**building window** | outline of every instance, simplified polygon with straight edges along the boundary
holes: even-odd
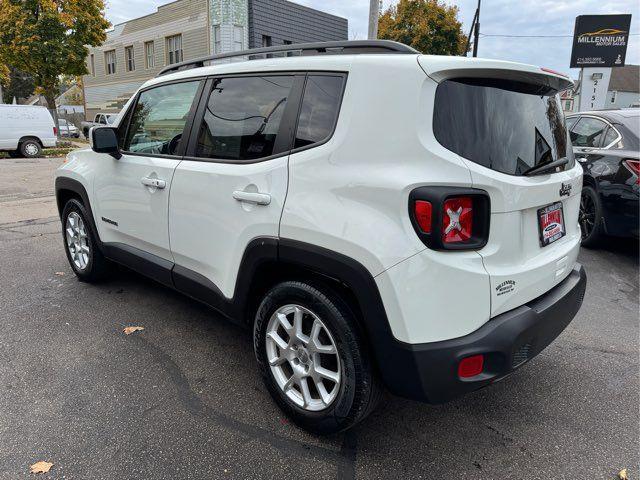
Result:
[[[105,51],[105,71],[107,75],[115,74],[116,72],[116,54],[115,50]]]
[[[272,45],[272,38],[271,36],[263,35],[262,38],[262,47],[271,47]]]
[[[612,91],[611,103],[615,103],[617,98],[617,91]]]
[[[130,72],[135,70],[135,66],[134,51],[133,46],[127,46],[129,47],[125,47],[125,51],[126,69]]]
[[[220,25],[215,25],[213,29],[214,43],[214,54],[217,54],[222,53],[221,29]]]
[[[91,54],[90,57],[90,72],[93,77],[95,77],[95,58],[94,54]]]
[[[244,26],[234,26],[233,35],[233,51],[240,51],[244,50]]]
[[[293,42],[289,40],[284,40],[283,42],[285,46],[288,45],[292,45]],[[288,52],[287,51],[286,56],[289,56],[287,57],[293,56],[293,52]]]
[[[171,36],[166,38],[166,48],[167,54],[166,58],[167,64],[172,64],[181,62],[183,60],[182,41],[182,37],[180,33],[179,35]]]
[[[147,69],[155,68],[155,62],[154,41],[149,41],[144,43],[145,55],[145,65]]]

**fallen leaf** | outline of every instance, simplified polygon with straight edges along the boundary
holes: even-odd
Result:
[[[618,474],[618,476],[619,480],[628,480],[627,471],[626,467],[625,469],[622,469]]]
[[[44,473],[48,473],[51,468],[54,464],[49,462],[44,461],[40,461],[30,466],[30,473],[36,473],[34,474]]]
[[[64,272],[55,272],[55,275],[58,276],[64,276]]]
[[[141,331],[144,330],[144,327],[138,326],[130,326],[124,328],[123,331],[126,335],[129,335],[137,331]]]

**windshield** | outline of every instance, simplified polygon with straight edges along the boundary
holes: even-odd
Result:
[[[562,169],[573,167],[573,150],[567,147],[569,143],[563,112],[556,92],[544,86],[492,79],[462,79],[443,81],[437,88],[434,109],[433,129],[437,140],[446,148],[471,161],[500,172],[512,175],[521,175],[532,167],[566,157],[571,161]]]

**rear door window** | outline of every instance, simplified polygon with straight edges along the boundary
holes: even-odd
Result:
[[[227,77],[215,79],[206,107],[203,120],[198,135],[198,139],[195,153],[196,157],[237,161],[254,160],[270,156],[275,153],[274,148],[282,119],[295,77],[291,75],[285,76],[268,76]]]
[[[598,119],[591,117],[582,117],[580,120],[571,131],[571,141],[574,147],[585,147],[596,148],[600,146],[607,127],[606,123]]]
[[[323,142],[331,136],[335,126],[341,102],[344,80],[344,76],[316,75],[311,74],[307,78],[295,139],[294,148],[300,148]]]
[[[511,81],[488,79],[468,79],[444,80],[437,88],[434,107],[433,128],[436,139],[446,148],[466,159],[500,172],[512,175],[519,175],[534,166],[569,156],[570,162],[565,168],[573,167],[573,156],[569,144],[565,121],[557,92],[544,86]]]

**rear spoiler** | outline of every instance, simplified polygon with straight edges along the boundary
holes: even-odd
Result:
[[[559,92],[571,88],[574,84],[571,78],[555,71],[531,65],[505,61],[473,58],[426,55],[420,55],[417,60],[420,66],[430,78],[439,83],[447,79],[456,78],[490,78],[515,81],[526,83],[546,86]]]

